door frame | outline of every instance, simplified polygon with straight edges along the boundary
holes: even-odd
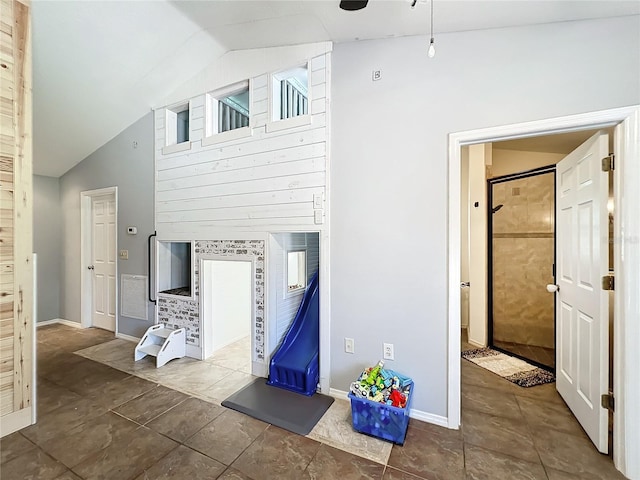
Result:
[[[640,218],[634,208],[640,201],[640,105],[624,107],[535,121],[453,133],[449,135],[448,171],[449,175],[447,215],[448,273],[447,286],[448,294],[448,405],[447,426],[456,430],[460,425],[461,370],[460,361],[460,250],[461,147],[468,145],[559,133],[616,126],[614,137],[616,160],[614,187],[614,199],[616,211],[614,218],[614,269],[617,281],[614,303],[614,396],[617,400],[614,415],[614,466],[629,478],[640,478],[640,430],[634,427],[640,424],[640,412],[632,406],[640,395],[640,376],[635,366],[640,365],[640,351],[636,348],[640,336],[640,272],[637,267],[640,262]]]
[[[199,277],[198,281],[199,301],[199,313],[201,321],[201,330],[200,334],[201,344],[201,360],[204,360],[213,354],[213,342],[212,337],[213,329],[213,315],[207,316],[208,311],[203,300],[203,293],[209,286],[207,276],[203,274],[205,262],[221,261],[228,262],[241,262],[250,263],[251,267],[250,277],[251,303],[251,320],[250,331],[251,345],[249,354],[251,362],[251,375],[266,377],[260,363],[254,362],[256,320],[255,301],[255,292],[256,288],[255,275],[255,256],[249,255],[204,255],[199,258]]]
[[[116,226],[114,251],[114,258],[116,258],[115,305],[115,335],[119,334],[119,311],[118,252],[118,186],[85,191],[80,192],[80,204],[81,216],[80,220],[81,248],[80,257],[81,303],[81,324],[82,328],[88,328],[93,325],[92,318],[93,293],[92,280],[92,274],[87,267],[91,264],[92,240],[92,201],[94,197],[113,194],[115,201],[115,222]]]

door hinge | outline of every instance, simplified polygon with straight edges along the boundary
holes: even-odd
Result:
[[[609,156],[603,158],[601,162],[602,162],[602,171],[605,172],[613,171],[614,169],[614,154],[610,154]]]
[[[615,404],[614,397],[612,392],[609,392],[609,393],[601,395],[601,407],[609,410],[613,412],[615,408]]]
[[[602,277],[602,290],[604,290],[613,291],[615,286],[614,275],[606,275]]]

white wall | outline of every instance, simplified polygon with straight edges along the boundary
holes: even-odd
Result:
[[[438,53],[432,60],[426,56],[426,37],[415,37],[336,44],[332,55],[331,234],[331,386],[345,391],[364,366],[374,364],[382,355],[382,342],[394,342],[396,359],[389,366],[413,377],[416,387],[413,407],[438,419],[447,415],[447,168],[448,133],[598,110],[640,103],[640,44],[639,17],[630,17],[437,35]],[[355,354],[345,354],[343,337],[355,338]],[[371,82],[371,71],[381,69],[382,80]],[[595,32],[612,32],[601,36]]]
[[[232,343],[250,335],[252,322],[252,297],[253,291],[251,262],[245,261],[214,261],[204,261],[204,270],[202,274],[209,275],[211,288],[210,295],[203,295],[204,301],[208,302],[207,311],[212,312],[213,330],[213,348],[214,352]]]

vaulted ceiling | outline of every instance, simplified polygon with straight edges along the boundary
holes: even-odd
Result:
[[[341,42],[412,35],[426,35],[429,27],[429,5],[427,0],[419,0],[413,9],[410,0],[370,0],[366,9],[354,12],[339,10],[339,0],[292,0],[130,1],[95,0],[87,1],[33,0],[34,142],[34,172],[39,175],[60,176],[141,117],[182,84],[229,51],[235,50],[326,41]],[[434,30],[436,34],[473,30],[640,14],[640,1],[590,0],[568,1],[538,0],[486,1],[434,0]]]

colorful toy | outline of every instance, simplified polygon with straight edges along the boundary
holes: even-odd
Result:
[[[384,364],[383,360],[380,360],[376,366],[372,368],[370,372],[369,372],[365,381],[368,385],[374,385],[378,376],[380,371],[382,368]]]
[[[392,406],[397,407],[404,408],[406,405],[407,398],[400,390],[396,389],[392,390],[392,391],[389,396],[389,400],[391,400],[391,402]]]
[[[375,366],[366,368],[360,375],[357,380],[351,384],[350,389],[353,395],[358,398],[361,398],[401,408],[405,408],[408,402],[410,384],[411,380],[407,377],[402,376],[393,370],[385,370],[383,367],[384,363],[381,359]]]

